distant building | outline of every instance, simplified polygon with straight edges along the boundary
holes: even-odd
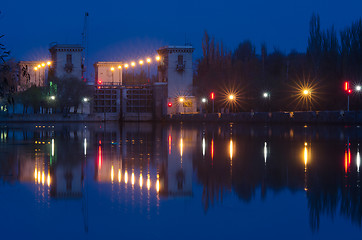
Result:
[[[74,77],[72,78],[82,79],[83,73],[84,68],[82,58],[82,52],[84,48],[78,44],[57,44],[52,46],[49,50],[51,54],[51,59],[54,70],[54,75],[59,78],[67,78]]]
[[[18,65],[19,65],[19,86],[18,91],[22,91],[27,89],[28,88],[33,85],[38,86],[44,86],[47,81],[48,74],[51,63],[47,61],[20,61]]]
[[[193,77],[192,54],[195,49],[191,46],[166,46],[156,50],[161,58],[159,63],[158,72],[158,82],[167,82],[169,108],[168,106],[168,114],[177,113],[187,113],[196,112],[196,106],[197,104],[194,96],[193,95]]]
[[[94,64],[95,74],[95,84],[102,83],[108,83],[112,85],[122,85],[122,62],[97,62]]]

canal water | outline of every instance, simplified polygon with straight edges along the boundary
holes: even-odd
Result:
[[[360,179],[361,161],[360,157],[362,128],[355,126],[252,125],[238,124],[155,124],[151,123],[103,124],[34,124],[0,124],[0,229],[1,239],[121,239],[224,239],[228,238],[259,239],[332,239],[343,238],[356,239],[361,237],[362,204]]]

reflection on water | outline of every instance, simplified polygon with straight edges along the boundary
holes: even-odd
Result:
[[[348,218],[350,222],[361,226],[362,214],[360,183],[360,139],[362,131],[359,127],[318,126],[312,127],[304,126],[220,125],[165,125],[128,123],[120,126],[116,124],[55,124],[4,125],[0,126],[0,149],[1,153],[0,174],[3,182],[12,184],[16,183],[32,185],[34,199],[40,204],[52,204],[56,201],[81,200],[84,230],[88,232],[89,204],[95,191],[111,200],[112,206],[116,206],[126,212],[138,208],[140,219],[143,214],[150,219],[162,214],[160,208],[175,199],[191,199],[199,202],[204,214],[221,207],[225,199],[231,199],[234,194],[239,199],[232,206],[250,204],[259,198],[266,203],[272,200],[274,194],[285,199],[285,190],[295,193],[303,192],[305,202],[292,200],[295,205],[308,205],[308,221],[311,232],[318,232],[323,218]],[[103,203],[97,203],[101,209]]]

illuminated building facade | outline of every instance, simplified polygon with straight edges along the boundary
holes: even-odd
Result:
[[[82,79],[82,76],[84,69],[82,58],[82,51],[85,49],[81,45],[77,44],[57,44],[52,46],[49,50],[50,52],[54,70],[54,75],[59,78],[71,78]]]
[[[94,64],[95,74],[95,84],[100,83],[109,83],[113,85],[122,85],[122,67],[123,63],[121,62],[97,62]]]
[[[195,98],[193,95],[193,75],[192,56],[194,49],[192,46],[166,46],[158,49],[157,51],[161,59],[160,60],[158,68],[158,82],[167,82],[168,99],[169,105],[167,110],[168,114],[181,113],[195,113],[197,108]]]

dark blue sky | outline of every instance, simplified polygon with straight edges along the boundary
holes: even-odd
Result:
[[[243,1],[186,0],[164,1],[85,1],[81,2],[66,0],[56,2],[40,0],[35,2],[22,0],[18,1],[4,0],[0,7],[0,33],[6,35],[5,44],[12,52],[12,56],[19,60],[36,60],[44,58],[48,53],[49,42],[68,43],[80,43],[84,19],[84,12],[89,11],[89,56],[90,62],[105,60],[114,61],[122,60],[127,61],[155,53],[155,49],[163,45],[182,45],[185,41],[185,35],[195,48],[195,57],[199,57],[201,53],[201,40],[205,29],[218,40],[223,40],[225,45],[230,49],[234,49],[240,41],[249,39],[254,43],[259,53],[261,42],[266,41],[270,53],[274,46],[287,53],[292,49],[305,52],[308,37],[309,19],[314,11],[320,15],[322,28],[328,27],[334,24],[338,31],[361,17],[362,1],[356,0],[307,0],[301,1],[279,0],[271,1],[265,0]]]

